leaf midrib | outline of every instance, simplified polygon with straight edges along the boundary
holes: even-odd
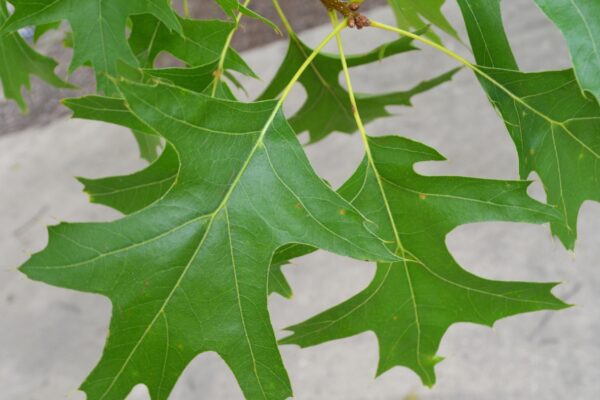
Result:
[[[406,257],[407,253],[404,247],[397,228],[384,186],[383,182],[385,178],[380,174],[376,166],[375,161],[372,155],[369,139],[367,136],[364,141],[366,151],[369,165],[373,170],[382,197],[383,199],[391,227],[392,226],[397,246],[395,253],[400,255],[405,272],[407,281],[409,288],[415,323],[417,331],[417,344],[415,349],[417,364],[429,381],[431,379],[429,374],[423,366],[421,362],[421,328],[419,312],[415,293],[412,280],[408,266],[408,261]],[[389,276],[389,273],[383,281],[382,285]],[[390,269],[392,268],[393,264],[390,264]]]
[[[378,186],[384,202],[392,228],[396,237],[397,248],[396,253],[401,252],[402,262],[410,292],[410,300],[413,308],[415,324],[417,331],[416,362],[423,373],[424,373],[428,380],[431,380],[430,374],[424,367],[421,362],[421,353],[420,349],[422,336],[418,309],[418,305],[409,269],[408,263],[415,263],[422,266],[429,274],[443,282],[467,291],[500,298],[510,301],[546,305],[553,305],[552,303],[540,301],[535,301],[512,297],[505,294],[501,294],[485,291],[457,283],[450,279],[438,274],[425,263],[409,251],[404,248],[399,235],[383,185],[383,182],[391,183],[380,174],[371,155],[370,146],[368,139],[364,141],[367,154],[367,166],[362,186],[363,188],[368,178],[369,170],[372,169],[378,183]],[[389,263],[387,271],[381,281],[371,294],[363,301],[342,316],[333,320],[325,322],[326,324],[318,329],[296,337],[298,339],[315,334],[333,325],[343,319],[346,318],[370,302],[379,292],[389,278],[390,273],[395,263]],[[353,200],[355,200],[360,194],[361,189],[357,194]],[[397,185],[393,185],[405,190],[409,190]],[[462,200],[473,200],[475,199],[459,198]],[[531,211],[537,211],[523,207],[519,207]],[[492,204],[500,206],[500,204],[492,203]],[[410,190],[416,194],[418,192]]]
[[[225,208],[233,192],[250,163],[256,152],[261,146],[267,131],[272,124],[280,106],[278,102],[277,105],[272,112],[255,144],[251,150],[247,158],[222,200],[213,213],[209,214],[210,218],[205,231],[199,243],[191,257],[188,263],[182,271],[172,290],[168,295],[157,313],[134,346],[120,369],[112,380],[109,386],[99,400],[103,400],[114,386],[124,371],[139,347],[153,327],[156,322],[167,306],[186,275],[203,246],[217,216],[221,210]],[[154,110],[159,111],[156,106],[143,101],[140,97],[133,93],[132,96],[137,100],[141,101]],[[128,105],[127,106],[133,115],[141,121],[145,121]],[[165,113],[161,113],[167,117],[177,121],[178,120]],[[241,301],[239,291],[237,293],[238,301]],[[256,377],[260,381],[255,368],[254,370]],[[243,320],[243,315],[240,316]]]

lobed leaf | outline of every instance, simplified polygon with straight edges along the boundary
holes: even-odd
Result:
[[[441,340],[450,325],[461,322],[469,322],[490,326],[499,319],[524,312],[564,308],[565,304],[551,294],[554,283],[501,282],[480,278],[462,269],[453,258],[445,244],[446,235],[460,225],[484,221],[509,221],[539,223],[560,220],[560,214],[554,209],[529,198],[526,193],[528,182],[499,181],[459,177],[422,176],[413,171],[414,163],[444,159],[436,151],[421,144],[404,138],[391,136],[368,139],[369,153],[356,172],[340,190],[341,194],[379,226],[378,234],[391,243],[395,252],[403,261],[379,264],[372,282],[361,292],[344,302],[306,321],[288,328],[294,334],[282,340],[282,344],[295,344],[306,347],[371,331],[376,335],[380,350],[378,375],[396,366],[407,366],[419,375],[424,384],[431,386],[435,383],[434,366],[443,359],[436,354]]]
[[[480,69],[487,77],[479,78],[494,107],[498,109],[515,144],[519,157],[521,178],[527,178],[533,170],[538,174],[546,190],[548,203],[556,206],[563,216],[564,223],[552,223],[552,230],[568,248],[574,248],[577,232],[577,217],[582,203],[587,200],[600,201],[600,172],[598,168],[600,157],[600,108],[596,100],[585,97],[572,70],[529,73],[519,72],[502,25],[499,0],[459,0],[477,62],[481,65]]]
[[[163,198],[172,187],[178,175],[179,163],[176,152],[172,146],[167,146],[158,160],[143,170],[129,175],[94,179],[79,178],[80,183],[84,184],[85,191],[90,197],[91,202],[108,206],[126,214],[136,212]],[[286,298],[291,298],[292,290],[281,270],[292,258],[296,258],[314,251],[314,248],[295,244],[282,247],[275,252],[270,266],[268,288],[269,294],[277,293]]]
[[[133,174],[95,179],[77,178],[84,186],[84,190],[88,195],[91,202],[104,205],[126,214],[137,212],[164,197],[171,188],[176,180],[180,164],[175,149],[171,146],[167,146],[160,157],[146,168]],[[83,98],[67,99],[65,103],[74,113],[73,117],[94,120],[99,120],[124,126],[133,129],[147,129],[128,109],[123,100],[94,96],[88,96]],[[304,245],[295,244],[282,247],[276,251],[271,262],[268,287],[270,293],[277,293],[286,298],[291,298],[292,290],[281,270],[283,266],[288,264],[290,260],[313,252],[314,248]],[[150,136],[151,132],[147,130],[145,135]]]
[[[216,99],[165,84],[150,85],[121,81],[118,86],[131,113],[172,145],[180,161],[180,170],[170,192],[154,203],[113,223],[63,224],[50,228],[48,247],[25,263],[20,269],[31,278],[58,286],[100,294],[111,298],[113,309],[110,333],[102,359],[81,388],[90,400],[124,398],[137,383],[147,385],[153,399],[166,399],[183,369],[199,353],[213,351],[219,354],[232,370],[247,398],[285,399],[291,395],[291,388],[277,348],[267,309],[269,266],[275,251],[288,244],[299,243],[362,259],[395,259],[378,237],[373,235],[361,214],[316,176],[295,136],[275,102],[242,103]]]
[[[30,76],[34,75],[54,86],[60,88],[72,88],[71,85],[65,82],[54,73],[57,63],[56,61],[48,57],[42,55],[33,50],[17,32],[11,33],[0,33],[0,81],[5,98],[14,100],[18,105],[22,111],[27,111],[27,106],[23,98],[22,91],[23,87],[30,89]],[[0,0],[0,27],[8,20],[9,16],[6,0]]]
[[[453,258],[445,244],[446,235],[460,225],[481,221],[548,222],[567,247],[574,246],[578,211],[584,200],[600,200],[597,163],[600,156],[600,107],[582,92],[600,93],[594,17],[600,10],[593,2],[535,0],[565,34],[576,70],[521,73],[504,32],[499,0],[459,0],[478,66],[474,67],[493,105],[499,110],[518,149],[522,179],[534,171],[542,178],[551,207],[527,197],[528,182],[418,175],[413,168],[416,162],[444,159],[428,146],[400,137],[366,138],[367,156],[338,194],[315,174],[294,134],[308,130],[312,143],[335,131],[352,133],[356,128],[348,93],[337,81],[342,68],[339,56],[319,53],[300,79],[309,97],[289,124],[275,101],[312,50],[292,34],[284,63],[258,102],[239,103],[216,70],[238,85],[230,70],[257,77],[236,51],[226,46],[238,23],[180,18],[174,13],[168,0],[14,0],[17,12],[9,18],[5,0],[0,0],[0,76],[6,95],[25,107],[20,91],[32,73],[57,86],[67,85],[54,75],[55,62],[36,53],[13,31],[30,23],[50,30],[63,18],[72,25],[74,52],[71,70],[86,64],[96,69],[99,90],[114,97],[91,96],[64,101],[78,117],[115,123],[132,129],[150,166],[130,175],[96,179],[80,179],[92,201],[119,210],[127,216],[110,223],[62,224],[49,228],[49,244],[20,268],[30,278],[62,287],[104,295],[112,301],[113,316],[103,357],[81,387],[89,400],[124,399],[136,383],[146,384],[153,399],[166,399],[188,363],[201,352],[214,351],[226,360],[247,399],[284,399],[293,395],[269,319],[267,296],[273,292],[289,298],[293,293],[280,268],[289,260],[322,248],[342,255],[379,262],[372,282],[356,296],[290,329],[294,333],[280,342],[309,346],[370,331],[375,332],[380,348],[378,375],[396,366],[408,366],[429,386],[434,384],[439,345],[447,329],[458,321],[490,325],[502,318],[529,311],[561,309],[568,306],[551,294],[555,283],[506,282],[484,279],[465,271]],[[438,42],[440,37],[426,28],[429,22],[460,41],[458,34],[441,12],[444,0],[390,0],[401,28],[417,28]],[[404,92],[356,96],[364,123],[389,115],[387,105],[410,105],[411,97],[452,79],[455,69]],[[387,57],[415,50],[410,39],[402,38],[348,59],[350,67],[373,63]],[[235,0],[215,0],[232,19],[239,13],[271,23]],[[186,64],[184,68],[154,68],[159,54],[167,52]],[[14,71],[14,59],[24,68]],[[130,20],[131,36],[125,35]]]

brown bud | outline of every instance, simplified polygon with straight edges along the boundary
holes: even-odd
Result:
[[[354,17],[350,17],[348,20],[348,27],[350,28],[354,28],[355,26],[355,21]]]
[[[370,21],[369,20],[366,16],[362,15],[360,15],[356,17],[356,21],[355,21],[357,29],[361,29],[370,25]]]
[[[360,7],[360,3],[359,3],[354,2],[349,4],[349,9],[352,11],[357,11]]]

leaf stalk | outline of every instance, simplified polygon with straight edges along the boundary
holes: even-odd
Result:
[[[440,51],[464,65],[470,69],[481,74],[486,74],[480,70],[473,64],[463,57],[447,48],[446,47],[424,37],[403,29],[392,26],[375,21],[371,21],[371,26],[376,28],[393,32],[413,39],[421,42],[427,45]]]
[[[285,100],[289,94],[294,85],[299,79],[307,68],[311,65],[312,62],[316,57],[331,40],[338,35],[341,31],[347,27],[347,21],[345,20],[340,23],[336,25],[331,33],[309,54],[304,62],[292,78],[282,93],[276,108],[276,110],[282,106]]]
[[[434,42],[426,38],[405,30],[381,23],[375,21],[371,21],[371,26],[377,28],[400,34],[421,42],[440,51],[464,65],[475,73],[495,86],[509,96],[513,100],[532,112],[549,123],[561,127],[574,140],[596,157],[600,159],[600,154],[586,144],[574,135],[564,122],[558,121],[550,117],[531,105],[520,97],[516,95],[506,87],[476,65],[454,52],[445,47]]]
[[[212,84],[211,95],[213,97],[215,97],[218,85],[224,73],[224,64],[226,59],[227,53],[231,45],[232,40],[239,27],[241,19],[243,15],[239,9],[235,19],[235,25],[227,37],[227,38],[220,56],[219,61],[217,68],[214,73],[214,79]],[[251,0],[246,0],[242,6],[247,7]]]
[[[280,5],[278,0],[272,0],[273,5],[285,28],[285,29],[290,36],[295,35],[295,33],[292,26],[287,18]]]
[[[185,18],[189,18],[190,17],[190,13],[189,4],[188,0],[183,0],[183,4],[184,14]]]
[[[388,203],[381,178],[377,170],[371,151],[367,133],[359,111],[350,75],[341,35],[337,32],[336,38],[341,62],[346,83],[352,110],[351,111],[363,142],[368,162],[371,168],[374,170],[378,185],[385,203],[387,212],[397,245],[397,251],[399,250],[402,258],[405,258],[405,252],[398,232],[395,225],[391,209]],[[332,24],[335,25],[338,19],[335,10],[330,10],[329,14]]]
[[[378,170],[370,148],[369,139],[359,112],[350,76],[341,36],[338,32],[336,36],[341,61],[352,108],[352,113],[354,117],[359,131],[364,144],[365,151],[369,166],[373,170],[391,226],[396,244],[395,254],[401,257],[402,266],[404,270],[409,289],[414,315],[417,332],[417,357],[420,353],[421,349],[421,326],[420,317],[416,301],[414,288],[408,262],[411,261],[416,261],[422,264],[413,254],[406,250],[403,244],[395,222],[391,206],[386,193],[382,178]],[[333,24],[337,21],[337,16],[333,10],[329,14]],[[394,264],[391,263],[387,265],[386,280]],[[427,374],[418,356],[418,366]],[[411,259],[406,259],[408,255]]]

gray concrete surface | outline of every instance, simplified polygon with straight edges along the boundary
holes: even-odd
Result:
[[[463,323],[449,329],[439,353],[448,358],[438,366],[438,385],[432,390],[422,388],[414,373],[399,367],[374,380],[378,345],[370,333],[304,350],[287,346],[281,349],[298,400],[420,399],[433,400],[590,400],[600,398],[600,272],[600,203],[585,203],[580,215],[580,236],[575,255],[566,252],[551,237],[546,226],[502,223],[473,224],[459,228],[446,241],[456,258],[466,269],[488,278],[566,282],[555,291],[577,307],[560,312],[530,314],[503,320],[492,329]],[[76,389],[100,357],[110,317],[109,301],[101,298],[28,281],[14,269],[30,254],[44,247],[47,239],[45,225],[66,221],[101,221],[119,217],[106,207],[88,204],[74,175],[94,177],[133,171],[141,166],[132,137],[124,129],[94,122],[60,120],[46,127],[0,138],[0,400],[23,400],[84,399]],[[397,117],[369,125],[370,134],[401,134],[420,140],[440,150],[450,161],[419,165],[419,171],[430,174],[459,174],[498,178],[517,178],[516,156],[512,143],[473,77],[464,71],[450,84],[415,99],[413,109],[399,108]],[[275,328],[279,329],[301,320],[352,295],[366,285],[373,273],[373,266],[321,252],[299,260],[284,269],[296,293],[291,302],[275,296],[269,301]],[[507,0],[504,7],[509,29],[523,69],[563,68],[568,62],[563,41],[529,0]],[[375,91],[409,87],[414,79],[425,78],[453,66],[451,61],[428,50],[382,62],[371,72],[359,67],[353,74],[358,89]],[[171,399],[241,399],[239,388],[223,362],[213,354],[203,354],[193,361],[177,384]],[[336,186],[347,178],[361,157],[361,144],[358,136],[334,135],[320,145],[307,148],[314,167]],[[246,53],[249,63],[264,75],[264,82],[247,82],[250,91],[264,86],[284,53],[285,43],[280,42]],[[355,50],[367,49],[393,35],[371,31],[347,33]],[[327,27],[304,33],[305,40],[313,44],[325,35]],[[147,398],[144,387],[137,387],[128,398],[139,400]],[[299,88],[288,109],[296,108],[304,93]],[[459,21],[457,9],[451,5],[447,10],[453,21]],[[383,10],[370,13],[378,19],[391,20]],[[531,194],[541,196],[538,183]],[[465,52],[458,44],[453,48]]]

